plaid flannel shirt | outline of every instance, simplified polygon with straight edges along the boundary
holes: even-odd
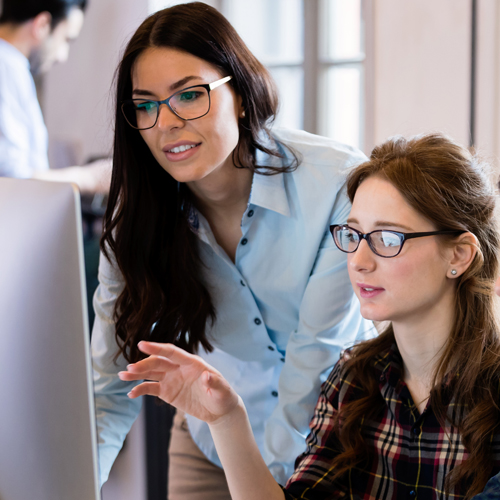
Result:
[[[444,484],[447,473],[467,458],[468,454],[456,429],[449,425],[441,427],[429,403],[421,415],[413,402],[407,386],[402,379],[402,362],[397,346],[393,345],[389,351],[374,358],[374,366],[379,379],[380,393],[386,404],[377,419],[363,421],[363,435],[370,454],[370,464],[353,469],[340,480],[331,482],[331,462],[340,452],[341,447],[333,426],[334,415],[345,404],[359,397],[360,389],[350,371],[345,370],[343,360],[339,361],[323,385],[311,424],[305,453],[298,457],[295,471],[284,489],[286,500],[329,500],[344,498],[369,500],[394,499],[464,499],[464,492],[458,489],[445,493]],[[491,476],[500,472],[500,437],[497,433],[492,440],[493,459],[491,465]],[[451,400],[448,405],[449,416],[460,409]]]

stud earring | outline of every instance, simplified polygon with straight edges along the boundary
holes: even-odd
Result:
[[[244,118],[246,115],[245,110],[243,110],[240,115],[241,118]]]
[[[452,268],[451,273],[454,277],[457,273],[457,270],[453,269]]]

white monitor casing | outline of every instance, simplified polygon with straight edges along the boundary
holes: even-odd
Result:
[[[2,388],[0,392],[0,500],[99,500],[96,433],[90,354],[79,193],[72,184],[0,178],[0,377]]]

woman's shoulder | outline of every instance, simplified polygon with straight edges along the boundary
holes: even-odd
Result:
[[[115,285],[122,287],[124,283],[124,279],[116,260],[114,252],[106,245],[106,252],[101,251],[100,253],[98,275],[100,283],[110,286]]]
[[[336,167],[341,170],[366,161],[366,156],[358,149],[352,146],[338,142],[333,139],[313,134],[300,130],[287,129],[283,128],[276,128],[272,130],[273,137],[279,142],[292,149],[300,158],[300,165],[305,166],[309,165],[324,166],[329,168]]]

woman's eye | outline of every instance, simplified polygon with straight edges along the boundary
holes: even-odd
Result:
[[[144,111],[148,113],[149,113],[155,109],[156,107],[156,103],[152,102],[142,102],[140,103],[136,103],[136,110],[139,111]]]
[[[395,247],[400,246],[401,242],[399,238],[395,235],[390,233],[381,233],[380,236],[380,242],[386,247]]]
[[[201,92],[195,91],[185,91],[187,92],[182,92],[179,96],[180,103],[181,102],[190,102],[196,100],[201,94]]]
[[[345,229],[343,238],[350,242],[354,242],[357,241],[357,234],[351,231],[346,230]]]

